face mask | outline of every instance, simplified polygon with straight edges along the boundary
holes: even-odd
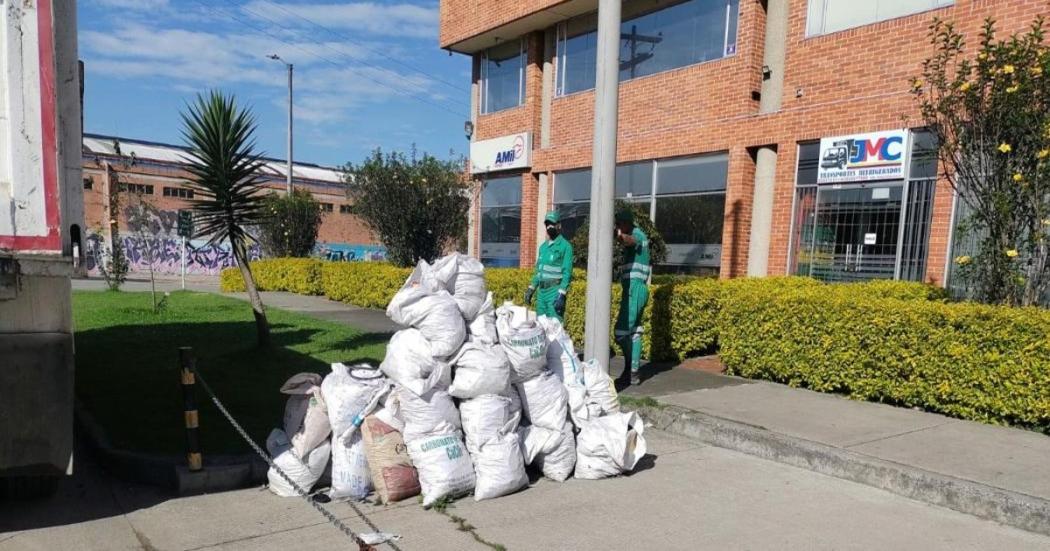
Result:
[[[555,239],[559,234],[559,232],[557,228],[553,226],[548,226],[546,229],[547,235],[548,235],[550,239]]]

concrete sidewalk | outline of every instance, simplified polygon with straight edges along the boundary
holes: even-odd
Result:
[[[668,408],[650,408],[647,417],[658,426],[728,448],[885,489],[898,494],[1041,533],[1050,534],[1050,437],[1038,433],[960,420],[916,410],[865,402],[775,384],[706,373],[707,388],[679,392],[656,382],[674,372],[674,368],[648,382],[625,392],[630,395],[649,395]]]

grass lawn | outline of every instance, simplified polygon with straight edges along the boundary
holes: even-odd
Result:
[[[267,309],[272,333],[272,346],[265,350],[255,349],[255,326],[248,302],[206,293],[172,292],[165,310],[154,314],[149,293],[75,291],[73,299],[76,330],[76,394],[107,431],[115,447],[133,450],[177,454],[185,452],[181,391],[178,373],[178,346],[193,346],[200,370],[227,408],[261,445],[271,429],[281,424],[285,399],[278,389],[289,376],[305,371],[328,374],[330,363],[362,357],[383,358],[387,338],[381,335],[365,335],[351,327],[277,309]],[[202,388],[197,391],[203,454],[238,453],[249,449],[207,398]]]

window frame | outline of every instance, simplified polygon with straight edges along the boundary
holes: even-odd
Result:
[[[479,113],[483,115],[496,113],[520,107],[524,104],[525,96],[525,77],[528,63],[527,59],[528,53],[527,42],[523,36],[517,39],[519,43],[518,66],[518,100],[516,104],[498,109],[490,109],[489,102],[489,82],[488,73],[489,53],[493,48],[485,49],[480,56],[479,79],[481,84],[480,89]]]
[[[920,8],[904,14],[883,18],[876,17],[874,20],[833,30],[827,31],[827,18],[828,3],[836,0],[807,0],[806,15],[805,38],[816,38],[893,20],[913,16],[956,5],[956,0],[930,0],[934,5]],[[820,2],[821,20],[819,31],[813,31],[812,27],[814,11],[813,6],[816,2]],[[881,0],[868,0],[876,3]]]
[[[623,83],[703,64],[719,61],[736,56],[739,44],[740,16],[741,0],[726,0],[726,13],[723,29],[723,36],[722,55],[715,58],[699,61],[634,77],[624,78],[620,77],[618,72],[618,82]],[[585,18],[594,19],[594,29],[574,36],[573,38],[597,32],[596,23],[596,11],[576,16],[558,23],[555,27],[555,75],[554,97],[558,98],[593,91],[594,86],[565,93],[564,87],[568,64],[566,60],[566,53],[564,44],[569,40],[568,33],[568,26]],[[656,9],[646,10],[640,10],[621,21],[621,26],[631,21],[692,0],[683,0],[679,2],[670,2]],[[733,22],[736,26],[732,33],[734,37],[732,52],[728,53],[730,32]],[[733,11],[734,1],[736,10],[735,17]]]
[[[708,196],[722,196],[724,202],[729,186],[729,155],[727,151],[717,151],[683,156],[618,163],[616,168],[645,163],[651,164],[649,195],[615,196],[613,200],[624,200],[629,202],[642,203],[648,202],[650,219],[655,225],[659,224],[656,214],[658,202],[662,199],[669,200],[685,197]],[[695,165],[699,160],[721,158],[726,163],[726,176],[724,186],[720,191],[712,189],[661,194],[659,190],[659,178],[661,166],[668,167]],[[560,210],[564,206],[589,204],[591,200],[590,195],[585,199],[557,201],[557,190],[559,176],[569,173],[592,172],[592,167],[581,167],[553,172],[552,204],[553,210]],[[717,268],[722,260],[719,252],[718,263],[705,263],[687,264],[664,262],[663,266],[690,266],[698,268]],[[667,243],[676,246],[717,246],[721,247],[722,243]]]

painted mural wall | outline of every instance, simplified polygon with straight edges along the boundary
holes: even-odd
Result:
[[[128,227],[120,230],[119,239],[129,263],[129,270],[134,273],[149,273],[151,263],[154,274],[181,274],[182,259],[184,254],[186,259],[186,273],[190,275],[216,275],[223,269],[235,266],[235,260],[228,244],[208,244],[206,239],[187,240],[184,252],[181,238],[177,235],[177,211],[125,207],[123,211]],[[386,259],[386,250],[382,246],[336,243],[318,243],[313,256],[330,261],[381,261]],[[106,237],[97,227],[88,231],[85,247],[87,271],[94,276],[100,275],[99,267],[104,261],[108,244]],[[253,244],[249,251],[250,259],[255,260],[264,257],[258,244]]]

